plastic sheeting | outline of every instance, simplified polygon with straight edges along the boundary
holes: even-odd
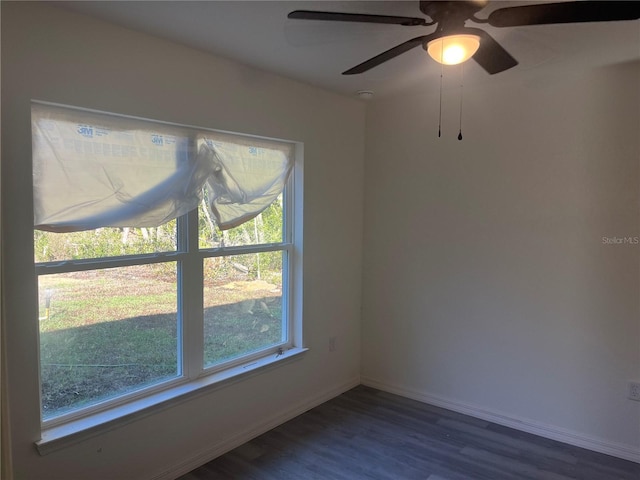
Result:
[[[273,142],[249,137],[243,137],[219,133],[215,133],[199,139],[199,158],[206,157],[206,163],[213,166],[213,174],[208,177],[205,186],[208,204],[217,221],[218,226],[223,230],[235,227],[253,218],[260,212],[267,208],[282,192],[293,164],[293,145],[282,143],[276,149]]]
[[[34,195],[34,224],[37,229],[55,232],[67,232],[93,229],[101,227],[156,227],[197,208],[204,195],[220,229],[232,228],[255,217],[272,203],[282,191],[293,166],[293,144],[170,125],[62,107],[33,103],[32,108],[32,140]]]

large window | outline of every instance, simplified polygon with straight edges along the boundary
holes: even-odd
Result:
[[[32,111],[33,135],[35,227],[34,234],[35,268],[38,277],[42,416],[45,425],[53,426],[247,364],[266,357],[275,358],[295,346],[296,322],[293,317],[295,264],[293,144],[207,131],[34,103]]]

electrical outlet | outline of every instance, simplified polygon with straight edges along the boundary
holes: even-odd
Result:
[[[629,381],[628,398],[636,401],[640,401],[640,382]]]
[[[337,337],[333,336],[334,337],[329,337],[329,351],[336,351],[337,347],[336,348],[336,343]]]

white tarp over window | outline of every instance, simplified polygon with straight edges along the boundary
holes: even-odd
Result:
[[[155,227],[197,208],[206,189],[205,196],[221,230],[231,228],[253,218],[270,205],[282,191],[293,165],[293,146],[287,143],[168,125],[159,123],[42,104],[32,104],[32,119],[35,228],[55,232],[68,232],[107,227]]]

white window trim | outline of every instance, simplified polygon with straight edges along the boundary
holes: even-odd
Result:
[[[189,297],[181,299],[182,309],[178,308],[178,313],[190,319],[184,323],[181,318],[183,340],[178,342],[179,353],[183,354],[181,359],[182,375],[175,378],[44,421],[41,417],[41,439],[35,443],[40,454],[45,455],[196,397],[245,379],[281,364],[286,364],[308,350],[303,345],[302,312],[303,232],[303,144],[296,141],[294,166],[284,191],[286,196],[283,229],[285,237],[282,243],[203,249],[198,248],[197,209],[184,216],[192,216],[186,227],[186,235],[178,251],[107,258],[42,263],[36,265],[34,273],[37,281],[37,275],[175,261],[181,261],[184,269],[191,269],[191,275],[183,275],[182,286],[177,286],[179,296],[183,293]],[[202,282],[202,259],[211,257],[260,252],[266,251],[286,251],[287,275],[283,275],[283,304],[288,332],[287,341],[208,368],[203,368],[203,309],[201,292]],[[199,276],[192,274],[199,269]]]

